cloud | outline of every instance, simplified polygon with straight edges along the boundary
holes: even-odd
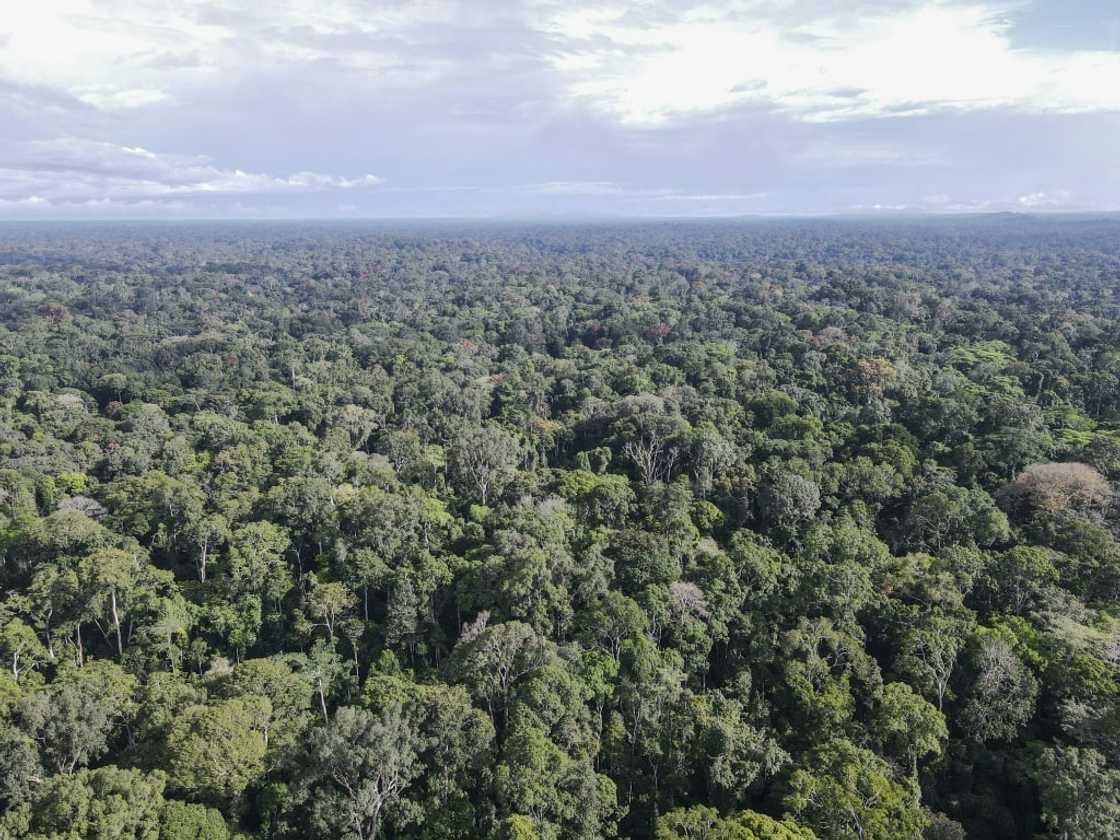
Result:
[[[582,182],[552,182],[524,185],[516,189],[545,196],[562,197],[574,197],[587,196],[627,201],[641,200],[693,202],[738,202],[758,200],[767,196],[766,192],[740,193],[691,193],[678,188],[629,186],[609,181],[586,181]]]
[[[54,0],[16,5],[0,26],[0,199],[15,203],[36,196],[74,213],[126,214],[128,202],[158,202],[135,212],[237,215],[256,205],[262,214],[406,216],[489,216],[518,213],[731,215],[749,212],[847,212],[855,205],[903,206],[950,212],[966,207],[1014,208],[1069,209],[1056,198],[1059,184],[1084,208],[1114,208],[1120,189],[1120,53],[1102,48],[1099,36],[1051,40],[1046,21],[1063,20],[1064,10],[1014,0],[487,0],[485,16],[469,0],[274,0]],[[1034,13],[1030,39],[1017,24],[1029,4]]]
[[[551,60],[567,79],[570,96],[595,104],[631,126],[655,126],[696,113],[715,111],[758,100],[810,122],[931,113],[940,109],[968,110],[1010,108],[1031,112],[1075,112],[1120,109],[1120,53],[1104,50],[1054,51],[1014,48],[1009,33],[1008,7],[1003,3],[947,2],[876,4],[854,13],[843,3],[844,15],[836,15],[837,3],[824,11],[790,19],[787,3],[686,4],[652,22],[628,15],[626,6],[567,7],[556,12],[544,24],[570,45]]]
[[[79,91],[78,96],[82,102],[104,110],[125,110],[144,107],[170,101],[171,97],[168,93],[162,90],[134,88],[117,88],[110,86],[84,86]]]
[[[90,106],[86,103],[66,92],[43,85],[16,82],[0,78],[0,107],[23,111],[39,111],[46,110],[58,112],[77,112],[90,110]]]
[[[1019,196],[1016,203],[1024,208],[1039,209],[1068,207],[1072,202],[1073,196],[1070,190],[1057,190],[1049,192],[1039,191]]]
[[[105,198],[77,201],[45,199],[39,195],[11,201],[0,197],[0,219],[42,220],[133,219],[177,219],[186,220],[218,217],[245,219],[273,218],[277,219],[290,218],[292,214],[290,208],[280,204],[253,203],[249,204],[239,201],[207,203],[176,199],[169,200],[155,199],[123,200]]]
[[[56,0],[50,3],[25,4],[1,26],[0,78],[53,87],[99,109],[115,112],[189,102],[204,90],[270,66],[279,75],[310,70],[385,93],[421,89],[479,73],[523,72],[528,68],[551,75],[569,103],[585,103],[629,125],[647,126],[757,101],[811,122],[919,114],[946,108],[968,110],[1008,107],[1033,112],[1076,112],[1120,109],[1120,52],[1083,47],[1058,50],[1015,44],[1015,16],[1022,8],[1008,0],[887,0],[841,3],[728,0],[720,3],[661,1],[638,4],[581,0],[490,0],[485,17],[467,0],[421,0],[370,4],[356,0],[282,0],[264,5],[247,0]]]
[[[280,74],[313,68],[351,77],[349,82],[378,87],[414,88],[463,71],[480,55],[465,34],[486,31],[493,23],[480,24],[469,3],[438,0],[369,3],[358,0],[323,0],[317,3],[283,0],[263,4],[250,0],[52,0],[48,3],[26,3],[0,23],[0,36],[6,44],[0,56],[0,76],[16,82],[41,84],[64,90],[85,103],[110,112],[188,101],[201,91],[220,86],[265,66]],[[507,38],[504,53],[531,47],[525,38]]]
[[[770,194],[766,192],[757,192],[742,194],[714,194],[710,193],[698,194],[675,194],[660,196],[664,200],[672,200],[706,202],[737,202],[754,201],[765,198]]]
[[[831,140],[827,142],[811,142],[793,152],[794,159],[809,164],[833,167],[870,166],[930,166],[945,165],[946,161],[941,157],[931,152],[873,141],[859,140],[840,142]]]
[[[620,196],[626,194],[626,190],[619,185],[609,181],[571,182],[551,182],[527,185],[521,188],[527,191],[549,195],[606,196]]]
[[[72,137],[19,143],[0,149],[0,198],[16,202],[35,197],[54,202],[114,201],[179,197],[318,193],[369,189],[380,185],[381,178],[368,174],[350,177],[305,171],[283,176],[219,168],[206,156],[159,153],[140,147],[126,146]]]

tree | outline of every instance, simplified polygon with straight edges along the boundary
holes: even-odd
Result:
[[[690,462],[692,475],[698,497],[702,499],[707,497],[716,481],[723,478],[733,467],[738,457],[738,452],[735,446],[720,434],[714,426],[707,425],[697,430],[693,440]]]
[[[305,671],[295,670],[283,657],[243,660],[227,673],[219,673],[210,682],[211,692],[219,697],[226,698],[248,697],[265,698],[269,701],[269,719],[263,733],[266,748],[275,756],[282,756],[297,743],[299,737],[309,724],[312,716],[311,707],[315,686]]]
[[[620,663],[625,642],[638,636],[646,628],[647,618],[637,603],[616,590],[611,590],[586,613],[582,625],[582,636],[591,644],[598,645],[610,655],[616,664]]]
[[[399,830],[422,819],[423,815],[408,795],[410,787],[422,773],[420,754],[423,744],[414,724],[397,705],[374,712],[352,707],[341,707],[330,722],[309,731],[301,757],[295,800],[307,812],[310,828],[320,837],[354,836],[362,840],[378,840],[387,825]]]
[[[80,585],[88,593],[90,613],[95,616],[105,615],[114,632],[116,651],[119,656],[123,655],[124,645],[121,623],[122,617],[122,600],[125,595],[132,595],[145,575],[147,558],[139,553],[107,548],[99,550],[84,558],[79,568]]]
[[[7,811],[12,812],[30,802],[37,786],[46,775],[40,760],[36,743],[14,727],[6,727],[0,731],[0,812]]]
[[[1047,835],[1057,840],[1115,840],[1120,837],[1120,770],[1109,768],[1101,754],[1091,749],[1058,746],[1038,749],[1032,768],[1032,775],[1038,786],[1043,822],[1049,830]]]
[[[202,517],[191,523],[188,527],[190,537],[196,548],[196,567],[199,581],[206,582],[211,552],[229,537],[229,522],[219,514],[211,514]]]
[[[177,550],[186,546],[191,525],[203,517],[204,499],[202,491],[189,479],[172,477],[153,469],[138,476],[127,476],[115,482],[105,491],[105,501],[111,512],[107,522],[123,533],[150,540],[152,545],[170,550]]]
[[[965,618],[935,610],[922,617],[921,621],[904,634],[896,668],[901,675],[906,676],[927,696],[935,700],[938,710],[943,710],[958,657],[966,642],[970,624]]]
[[[196,804],[177,801],[172,799],[166,801],[160,818],[159,833],[160,840],[227,840],[230,835],[225,821],[217,810]]]
[[[518,442],[508,433],[495,425],[469,426],[461,432],[448,450],[448,475],[454,486],[464,497],[477,500],[483,505],[502,492],[515,473],[520,453]]]
[[[751,711],[748,704],[749,696],[741,699],[731,696],[732,690],[716,690],[702,693],[693,700],[696,719],[695,762],[706,782],[708,802],[738,805],[748,798],[748,793],[759,781],[771,778],[789,762],[789,756],[766,730],[759,720],[751,721]]]
[[[786,806],[797,820],[805,822],[823,840],[894,840],[919,837],[927,819],[911,791],[893,779],[889,766],[873,753],[842,739],[831,739],[810,753],[806,764],[795,771],[789,781],[789,791],[784,800]]]
[[[991,564],[981,577],[977,594],[991,609],[1020,614],[1041,606],[1048,589],[1058,583],[1060,574],[1055,562],[1055,553],[1045,548],[1033,546],[1017,546],[1007,551],[996,554]]]
[[[1012,510],[1039,511],[1049,514],[1059,513],[1071,508],[1094,511],[1102,509],[1111,498],[1112,491],[1108,481],[1094,468],[1086,464],[1076,462],[1032,464],[1016,476],[1015,480],[1001,491],[1001,497]]]
[[[612,435],[618,442],[622,453],[634,466],[642,482],[647,485],[657,481],[669,481],[690,433],[687,422],[673,412],[671,405],[661,398],[650,394],[639,394],[622,400],[617,406],[617,417],[611,429]]]
[[[284,556],[290,544],[289,538],[283,529],[269,522],[252,522],[233,531],[230,537],[229,570],[231,580],[237,592],[251,592],[272,603],[278,603],[293,587],[292,577]]]
[[[489,541],[489,547],[475,553],[471,558],[481,561],[472,579],[472,606],[489,607],[502,617],[524,621],[544,636],[556,634],[568,625],[572,611],[571,585],[578,569],[569,544],[569,536],[574,527],[570,509],[561,499],[551,499],[532,506],[518,505],[501,517]]]
[[[889,549],[874,534],[849,522],[842,521],[830,526],[820,525],[812,527],[804,537],[801,555],[808,591],[814,609],[835,616],[836,620],[851,623],[873,598],[872,576],[889,561]]]
[[[573,840],[595,840],[613,835],[618,815],[616,787],[610,779],[595,772],[588,762],[570,757],[544,733],[535,727],[518,724],[506,738],[496,773],[496,793],[503,810],[529,816],[536,835],[543,840],[558,840],[569,837]]]
[[[10,670],[13,680],[19,682],[21,676],[37,668],[48,659],[48,653],[33,630],[18,618],[12,618],[0,625],[0,654],[3,658],[5,666]]]
[[[19,713],[27,729],[38,743],[48,765],[58,773],[69,774],[97,759],[107,751],[118,728],[132,713],[136,679],[111,662],[98,660],[82,668],[67,669],[45,688],[27,698]]]
[[[167,750],[171,784],[193,796],[227,807],[233,805],[247,787],[263,774],[266,748],[265,734],[271,715],[271,704],[266,697],[246,695],[211,705],[197,705],[186,708],[172,723],[167,738]]]
[[[742,811],[723,818],[716,809],[704,806],[694,806],[690,808],[678,808],[658,817],[655,840],[816,840],[816,835],[808,828],[800,825],[789,819],[777,820],[754,811]]]
[[[940,755],[943,743],[949,736],[944,716],[927,701],[915,693],[906,683],[895,682],[884,685],[881,703],[876,712],[874,729],[876,736],[884,742],[893,754],[903,759],[909,764],[912,774],[916,776],[919,760],[927,755]]]
[[[970,489],[948,484],[919,493],[913,501],[902,525],[901,544],[915,550],[938,552],[945,547],[959,544],[985,547],[1006,541],[1009,535],[1009,525],[1006,515],[996,508],[992,498],[981,489]]]
[[[519,681],[547,663],[552,655],[548,643],[536,634],[530,626],[520,622],[508,622],[489,626],[462,636],[453,651],[450,666],[452,675],[465,684],[473,696],[486,704],[493,720],[498,712],[504,713],[508,706],[513,688]]]
[[[783,529],[789,529],[813,517],[821,507],[820,489],[815,483],[795,473],[779,472],[762,484],[759,497],[760,508],[766,522]]]
[[[326,640],[318,638],[302,661],[303,668],[301,672],[312,682],[324,721],[329,720],[327,700],[333,686],[342,677],[346,669],[341,658]]]
[[[83,838],[119,838],[123,840],[149,840],[160,837],[160,823],[166,804],[162,796],[167,778],[160,772],[146,774],[138,770],[110,766],[91,770],[83,770],[75,774],[48,777],[34,788],[34,800],[25,812],[11,811],[0,819],[0,836],[15,836],[54,838],[61,840],[79,840]],[[27,820],[23,826],[18,825],[21,820]],[[5,829],[15,829],[10,835]],[[224,835],[213,839],[224,840]]]
[[[326,629],[332,646],[335,639],[335,633],[340,621],[347,612],[355,606],[356,598],[342,582],[326,581],[328,582],[316,582],[306,597],[307,612],[318,621],[317,625]]]
[[[1036,700],[1039,688],[1037,679],[1023,663],[1007,640],[993,634],[981,634],[970,650],[970,670],[973,676],[960,717],[961,725],[970,736],[979,741],[1011,740],[1034,714]]]
[[[399,706],[405,716],[415,724],[421,745],[420,757],[425,769],[413,788],[413,798],[424,815],[423,833],[427,836],[467,840],[476,836],[488,805],[476,798],[480,779],[488,778],[493,762],[491,747],[494,736],[494,728],[485,713],[473,707],[466,691],[456,686],[418,684],[397,671],[393,654],[386,654],[379,663],[379,670],[370,674],[363,692],[363,702],[368,709],[383,709]]]

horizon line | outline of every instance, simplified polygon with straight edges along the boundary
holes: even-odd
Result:
[[[677,222],[709,223],[747,221],[788,220],[857,220],[987,218],[1003,216],[1032,218],[1120,217],[1120,209],[1082,210],[952,210],[910,210],[825,212],[804,211],[702,216],[607,215],[603,214],[576,215],[412,216],[362,216],[340,217],[334,216],[248,217],[199,216],[177,218],[105,217],[0,218],[0,225],[71,224],[170,224],[193,223],[257,224],[324,223],[330,224],[379,223],[472,223],[589,224]]]

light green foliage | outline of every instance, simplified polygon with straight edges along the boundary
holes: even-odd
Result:
[[[25,678],[47,659],[47,652],[35,631],[18,618],[11,618],[0,627],[0,654],[3,658],[3,665],[15,682],[19,682],[21,677]]]
[[[315,687],[307,673],[293,669],[289,663],[279,658],[247,660],[238,664],[228,673],[217,675],[211,682],[211,691],[215,696],[229,698],[267,698],[269,706],[269,719],[264,729],[267,748],[276,756],[281,756],[293,747],[313,716],[312,706]]]
[[[83,770],[74,775],[53,776],[34,788],[34,800],[25,811],[12,811],[2,818],[1,826],[12,831],[14,836],[55,840],[159,840],[161,816],[165,807],[163,796],[166,780],[161,773],[147,775],[139,771],[110,766],[91,770]]]
[[[793,772],[784,804],[796,818],[809,826],[824,840],[893,840],[918,837],[927,821],[908,787],[894,779],[889,765],[873,753],[842,739],[833,739],[811,752],[806,765]]]
[[[233,531],[230,537],[229,574],[234,585],[240,592],[253,593],[270,601],[277,602],[291,589],[292,579],[284,556],[289,544],[289,539],[282,529],[268,522],[255,522]]]
[[[520,724],[505,739],[496,772],[496,791],[500,807],[515,814],[527,814],[531,817],[534,829],[541,840],[558,840],[569,837],[575,840],[593,840],[614,835],[617,816],[615,785],[606,777],[596,773],[587,761],[571,758],[543,732],[530,725]]]
[[[934,706],[917,694],[906,683],[894,682],[884,685],[880,707],[877,712],[875,731],[893,753],[908,762],[916,772],[918,760],[930,755],[939,755],[948,732],[944,717]]]
[[[657,821],[656,840],[816,840],[816,835],[808,828],[800,825],[789,819],[777,820],[754,811],[744,811],[722,818],[715,809],[703,806],[695,806],[691,808],[679,808],[660,816]]]
[[[159,840],[227,840],[229,833],[227,826],[221,815],[217,810],[196,804],[191,804],[169,799],[165,804],[160,819]]]
[[[177,788],[215,803],[227,803],[235,799],[263,773],[266,748],[265,734],[272,712],[270,701],[263,696],[245,695],[210,705],[189,706],[173,720],[167,738],[168,764],[171,784]]]

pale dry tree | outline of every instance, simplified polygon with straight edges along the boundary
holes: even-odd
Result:
[[[1079,462],[1054,462],[1029,465],[999,495],[1014,506],[1024,506],[1051,513],[1059,513],[1072,507],[1093,510],[1100,510],[1107,506],[1112,496],[1112,490],[1108,481],[1092,466]]]

